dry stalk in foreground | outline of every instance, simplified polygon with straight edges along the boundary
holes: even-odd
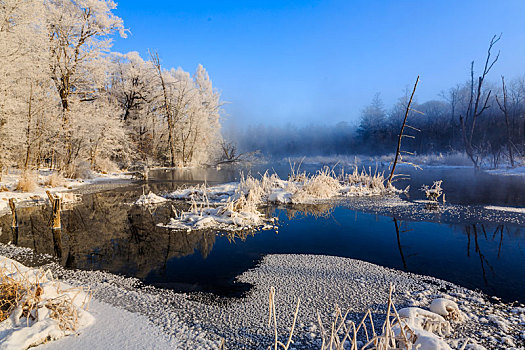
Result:
[[[269,312],[268,327],[270,327],[272,323],[273,318],[274,334],[275,337],[274,340],[273,350],[277,350],[281,347],[283,350],[287,350],[292,342],[292,338],[297,318],[298,310],[299,312],[300,299],[298,299],[289,336],[286,344],[282,343],[278,338],[277,323],[276,317],[275,302],[275,288],[271,286],[269,294]],[[269,350],[273,347],[268,347]]]
[[[386,318],[381,329],[381,334],[377,334],[374,325],[372,314],[370,310],[367,311],[359,323],[357,324],[352,321],[347,319],[349,311],[343,314],[340,308],[336,305],[335,312],[335,319],[331,322],[329,330],[325,328],[318,311],[317,315],[322,342],[319,350],[408,350],[425,349],[420,345],[416,345],[418,338],[418,333],[408,325],[407,321],[400,316],[392,300],[392,294],[395,288],[391,285],[389,290],[389,294]],[[268,326],[270,327],[273,319],[274,337],[274,344],[267,348],[276,350],[281,349],[287,350],[290,346],[299,308],[299,300],[297,303],[296,310],[294,314],[291,330],[288,336],[288,340],[286,344],[279,341],[275,309],[275,288],[271,286],[269,294],[269,313]],[[430,324],[424,324],[425,330],[440,329],[443,325],[438,322],[430,321]],[[459,350],[464,350],[471,340],[467,339],[463,344]],[[361,342],[357,340],[360,335],[364,335],[365,342]]]

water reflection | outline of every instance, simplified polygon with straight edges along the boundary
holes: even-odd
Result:
[[[461,225],[447,225],[448,231],[443,224],[434,224],[419,222],[401,221],[393,217],[394,229],[401,266],[393,266],[409,271],[436,276],[471,288],[483,290],[490,294],[498,295],[509,301],[518,300],[522,302],[525,300],[525,264],[525,253],[523,248],[525,241],[525,232],[523,227],[514,225],[477,223]]]
[[[502,256],[502,252],[504,232],[510,236],[509,226],[501,224],[488,225],[486,224],[472,224],[463,226],[463,232],[466,237],[466,257],[469,259],[479,260],[479,267],[484,285],[489,287],[489,278],[497,278],[497,272],[483,251],[486,249],[481,247],[480,241],[484,240],[483,244],[489,244],[488,248],[493,250],[497,248],[497,255],[491,254],[491,260],[499,260]],[[418,223],[397,220],[397,217],[393,217],[395,232],[397,241],[397,245],[403,269],[408,270],[408,261],[412,260],[411,258],[417,256],[417,253],[406,255],[404,251],[405,249],[402,243],[402,234],[408,233],[415,230],[409,227]],[[513,239],[523,239],[523,228],[514,228]],[[458,225],[452,225],[451,228],[457,231]],[[519,249],[519,255],[523,256],[521,249]],[[419,260],[416,257],[415,261]]]
[[[168,221],[172,214],[171,204],[179,209],[186,209],[186,204],[174,202],[151,208],[130,205],[144,192],[164,193],[192,181],[231,181],[234,174],[211,170],[206,173],[182,170],[180,175],[168,170],[148,183],[84,196],[82,202],[62,212],[61,248],[57,248],[50,225],[52,215],[50,207],[18,208],[18,245],[33,248],[36,252],[59,256],[60,262],[69,268],[105,270],[114,273],[137,277],[149,284],[181,291],[208,291],[227,296],[240,295],[250,287],[233,282],[236,276],[254,266],[266,254],[322,254],[354,258],[385,266],[437,277],[510,300],[525,301],[525,237],[523,226],[498,223],[481,224],[472,217],[468,224],[449,224],[411,221],[406,217],[368,214],[342,207],[337,203],[282,207],[267,207],[263,209],[265,215],[279,217],[279,230],[259,231],[243,231],[232,234],[210,231],[176,231],[157,226]],[[0,218],[1,235],[0,242],[5,243],[15,240],[11,215]]]
[[[394,216],[393,220],[394,222],[397,239],[397,243],[403,266],[404,269],[407,269],[407,265],[405,257],[403,252],[402,243],[401,245],[400,230],[399,225],[397,220]],[[409,232],[407,231],[402,231],[405,232]]]
[[[316,204],[297,204],[286,208],[286,212],[288,220],[298,219],[310,216],[316,218],[328,218],[332,216],[332,213],[336,204],[334,203],[318,203]]]
[[[161,222],[167,222],[171,214],[171,207],[145,208],[127,204],[136,199],[140,194],[141,189],[133,187],[129,189],[85,195],[82,203],[62,212],[62,229],[53,230],[49,224],[53,216],[49,207],[22,208],[18,210],[19,222],[19,245],[31,248],[38,252],[57,256],[62,264],[70,268],[95,269],[145,278],[151,270],[162,268],[169,259],[194,254],[197,250],[204,258],[209,255],[215,242],[216,236],[215,232],[197,232],[190,234],[186,232],[175,232],[156,226]],[[2,232],[10,232],[10,216],[4,216],[0,221]],[[0,242],[6,243],[14,239],[8,235],[1,235]]]

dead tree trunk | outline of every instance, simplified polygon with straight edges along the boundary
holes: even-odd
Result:
[[[12,222],[11,226],[13,237],[13,243],[14,245],[18,245],[19,231],[18,221],[15,203],[13,198],[9,198],[9,204],[12,214]]]
[[[54,248],[55,255],[60,259],[62,258],[62,252],[61,229],[61,207],[62,201],[61,203],[61,198],[57,196],[53,196],[49,191],[45,191],[50,201],[52,209],[52,218],[50,222],[51,227],[52,231]]]
[[[53,196],[49,191],[45,191],[50,201],[52,208],[52,228],[55,229],[60,229],[61,227],[61,216],[60,218],[61,210],[61,198],[57,196]]]
[[[507,144],[509,155],[509,159],[512,167],[514,167],[514,163],[512,147],[511,133],[509,119],[509,114],[507,102],[507,92],[504,79],[504,76],[502,76],[502,85],[503,101],[503,105],[499,100],[497,95],[496,97],[496,101],[501,111],[503,112],[505,119],[507,135]]]
[[[404,118],[398,138],[396,153],[392,168],[387,182],[390,187],[394,175],[396,166],[400,158],[401,148],[401,143],[402,139],[404,136],[404,131],[406,124],[408,115],[410,111],[410,107],[417,87],[419,80],[419,76],[418,76],[414,85],[414,87],[408,103],[406,109]]]

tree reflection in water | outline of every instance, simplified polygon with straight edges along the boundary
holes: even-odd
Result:
[[[230,288],[228,284],[240,273],[254,266],[264,254],[325,254],[354,258],[386,266],[434,276],[490,292],[504,289],[513,280],[525,276],[522,263],[525,254],[520,250],[524,239],[523,227],[518,225],[468,223],[449,225],[439,223],[410,221],[408,217],[390,217],[358,212],[330,203],[311,205],[260,208],[266,217],[279,216],[279,228],[274,232],[247,230],[226,233],[212,230],[186,232],[159,227],[158,223],[166,223],[172,215],[172,204],[178,210],[187,209],[187,204],[174,202],[149,208],[131,205],[142,193],[151,191],[158,193],[167,187],[153,181],[143,187],[135,186],[100,193],[85,195],[82,202],[62,212],[61,254],[60,263],[68,268],[102,270],[139,278],[145,282],[168,288],[187,288],[191,290],[204,290],[197,283],[206,283],[215,278],[214,283]],[[38,253],[54,255],[53,234],[50,228],[51,211],[49,207],[18,208],[19,236],[18,245],[34,249]],[[0,243],[12,241],[10,214],[0,218],[0,226],[4,234],[0,236]],[[509,293],[515,298],[520,292]]]

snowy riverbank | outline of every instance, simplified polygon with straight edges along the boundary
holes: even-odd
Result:
[[[118,348],[174,348],[217,349],[223,341],[228,348],[266,349],[273,341],[273,328],[267,327],[268,315],[268,292],[272,286],[276,288],[276,303],[278,331],[282,339],[288,334],[298,297],[301,302],[293,338],[295,349],[318,349],[321,340],[317,317],[318,310],[326,328],[332,320],[336,304],[344,311],[349,310],[349,320],[359,321],[367,310],[371,309],[377,328],[384,322],[389,284],[397,286],[393,298],[396,307],[414,306],[427,308],[433,299],[443,297],[455,300],[466,317],[465,322],[452,324],[452,333],[445,338],[451,349],[459,349],[466,338],[471,339],[469,344],[479,343],[489,349],[519,349],[525,346],[525,307],[492,303],[483,295],[434,278],[406,273],[351,259],[326,256],[300,255],[269,255],[264,258],[259,266],[240,275],[237,281],[254,284],[253,288],[244,299],[219,299],[209,295],[190,295],[144,286],[136,279],[122,277],[99,271],[90,272],[65,270],[53,263],[46,266],[68,283],[88,287],[92,290],[95,301],[90,311],[96,318],[95,324],[74,337],[67,337],[47,345],[42,348],[105,348],[109,345]],[[0,254],[27,259],[33,254],[30,250],[1,245]],[[152,331],[162,335],[157,340],[151,338]],[[472,346],[465,349],[484,349]]]
[[[63,203],[70,203],[79,200],[79,197],[72,193],[67,193],[73,190],[77,190],[86,185],[95,186],[111,183],[115,184],[120,183],[128,183],[132,179],[132,175],[120,172],[111,174],[91,173],[90,177],[85,179],[66,179],[49,170],[41,170],[30,175],[25,180],[23,174],[19,171],[3,174],[0,183],[0,215],[6,214],[9,210],[9,199],[14,198],[17,204],[22,206],[43,204],[47,199],[46,190],[54,194],[58,194],[62,197]],[[21,181],[25,183],[23,187]]]

